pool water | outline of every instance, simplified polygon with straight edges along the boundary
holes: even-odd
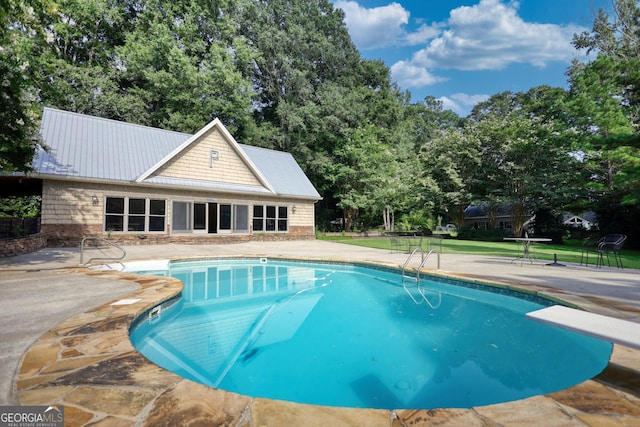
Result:
[[[609,343],[527,320],[525,313],[553,304],[539,297],[509,291],[491,292],[472,284],[441,279],[421,280],[419,292],[414,279],[405,279],[396,271],[339,264],[318,264],[258,259],[171,264],[169,270],[147,272],[174,276],[186,284],[180,299],[152,311],[137,323],[130,334],[134,346],[153,362],[186,378],[211,386],[251,396],[323,405],[388,409],[464,408],[513,400],[564,389],[597,375],[607,365],[613,346]]]

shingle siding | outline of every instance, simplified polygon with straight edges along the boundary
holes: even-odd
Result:
[[[202,139],[195,142],[186,150],[175,157],[170,161],[154,175],[181,178],[216,181],[252,185],[262,185],[256,175],[252,173],[238,153],[225,141],[219,131],[214,128],[207,133]],[[211,150],[218,151],[219,160],[210,161]]]

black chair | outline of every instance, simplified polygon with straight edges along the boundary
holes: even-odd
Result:
[[[616,263],[616,267],[623,268],[620,252],[628,236],[620,234],[611,234],[603,237],[597,242],[594,242],[589,239],[585,239],[582,246],[581,260],[580,263],[582,266],[584,260],[586,265],[588,265],[589,252],[596,254],[596,266],[600,268],[603,264],[605,254],[606,255],[609,268],[611,266],[609,254],[613,254]]]

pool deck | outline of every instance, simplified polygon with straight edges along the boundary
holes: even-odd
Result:
[[[78,248],[48,248],[32,254],[0,259],[0,321],[2,325],[0,361],[0,405],[64,405],[66,425],[124,426],[149,425],[299,426],[504,426],[640,426],[640,351],[616,344],[608,367],[597,377],[562,391],[506,403],[462,409],[416,410],[380,410],[325,407],[249,397],[206,387],[178,377],[152,364],[134,350],[128,338],[128,327],[135,317],[180,291],[182,285],[174,279],[145,277],[113,271],[90,271],[78,265],[80,254]],[[640,324],[640,271],[568,264],[564,267],[511,263],[508,258],[443,253],[439,273],[516,287],[532,292],[540,292],[576,305],[588,311]],[[309,258],[379,262],[400,267],[408,255],[323,241],[290,241],[198,246],[186,245],[128,246],[125,261],[225,256],[249,256]],[[436,261],[430,259],[425,267],[434,273]]]

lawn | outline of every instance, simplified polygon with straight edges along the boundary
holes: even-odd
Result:
[[[516,257],[519,252],[518,244],[514,242],[493,242],[460,240],[446,237],[442,242],[442,253],[485,255],[507,257]],[[553,261],[555,253],[559,263],[580,263],[582,241],[568,241],[563,244],[536,244],[531,247],[537,259]],[[346,236],[329,236],[318,234],[319,239],[366,247],[391,250],[390,238],[385,237],[376,237],[366,238]],[[640,251],[627,249],[622,249],[621,256],[624,268],[640,269]],[[594,254],[590,254],[590,264],[594,259]],[[615,266],[615,261],[611,255],[612,266]]]

